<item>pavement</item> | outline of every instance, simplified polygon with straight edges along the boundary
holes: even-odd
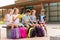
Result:
[[[8,39],[6,38],[7,39],[2,38],[1,40],[50,40],[51,35],[52,36],[56,36],[60,35],[60,24],[58,23],[48,23],[47,26],[48,33],[48,37],[39,37],[29,38],[17,39]],[[4,36],[3,34],[2,36]],[[1,36],[1,35],[0,34],[0,36]]]

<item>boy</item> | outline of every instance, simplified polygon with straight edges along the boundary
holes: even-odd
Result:
[[[32,12],[30,18],[32,23],[36,22],[36,17],[35,13],[36,15],[36,10],[32,10]]]
[[[29,28],[29,25],[28,25],[30,21],[30,16],[31,12],[29,8],[28,10],[27,8],[26,13],[23,17],[22,19],[22,23],[23,23],[25,27]]]
[[[36,21],[36,17],[35,13],[36,15],[36,10],[33,9],[31,12],[31,17],[30,15],[31,22],[30,20],[31,25],[35,25],[35,27],[37,23]]]
[[[45,13],[45,9],[41,9],[41,11],[39,15],[38,14],[38,18],[39,22],[38,22],[41,26],[42,28],[43,26],[46,31],[46,36],[47,34],[46,22],[46,15],[43,13]]]

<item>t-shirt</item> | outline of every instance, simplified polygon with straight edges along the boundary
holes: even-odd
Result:
[[[5,20],[12,22],[12,16],[14,15],[7,14],[7,19]]]
[[[31,17],[32,22],[36,21],[36,16],[34,15],[33,17],[31,14],[30,19]]]
[[[46,15],[42,15],[39,14],[38,18],[39,16],[39,21],[42,23],[45,21]]]
[[[26,21],[26,23],[28,23],[30,19],[30,16],[27,16],[27,14],[25,14],[22,19],[22,22],[23,24],[25,19]]]
[[[12,16],[14,15],[7,14],[6,17],[7,15],[6,19],[7,17],[6,21],[7,19],[6,24],[7,25],[8,25],[12,24],[13,20],[12,22]]]
[[[16,17],[18,16],[19,14],[15,14],[13,15],[14,16],[14,19],[15,21],[14,21],[15,24],[18,24],[19,23],[19,18]],[[16,20],[15,19],[16,19]]]
[[[24,15],[25,14],[19,14],[18,17],[19,18],[21,19]]]

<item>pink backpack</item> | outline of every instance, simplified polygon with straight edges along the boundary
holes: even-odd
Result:
[[[22,38],[26,38],[27,36],[27,31],[25,27],[20,27],[21,36]]]

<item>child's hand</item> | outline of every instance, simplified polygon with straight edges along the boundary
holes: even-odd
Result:
[[[11,21],[6,21],[9,22]]]

